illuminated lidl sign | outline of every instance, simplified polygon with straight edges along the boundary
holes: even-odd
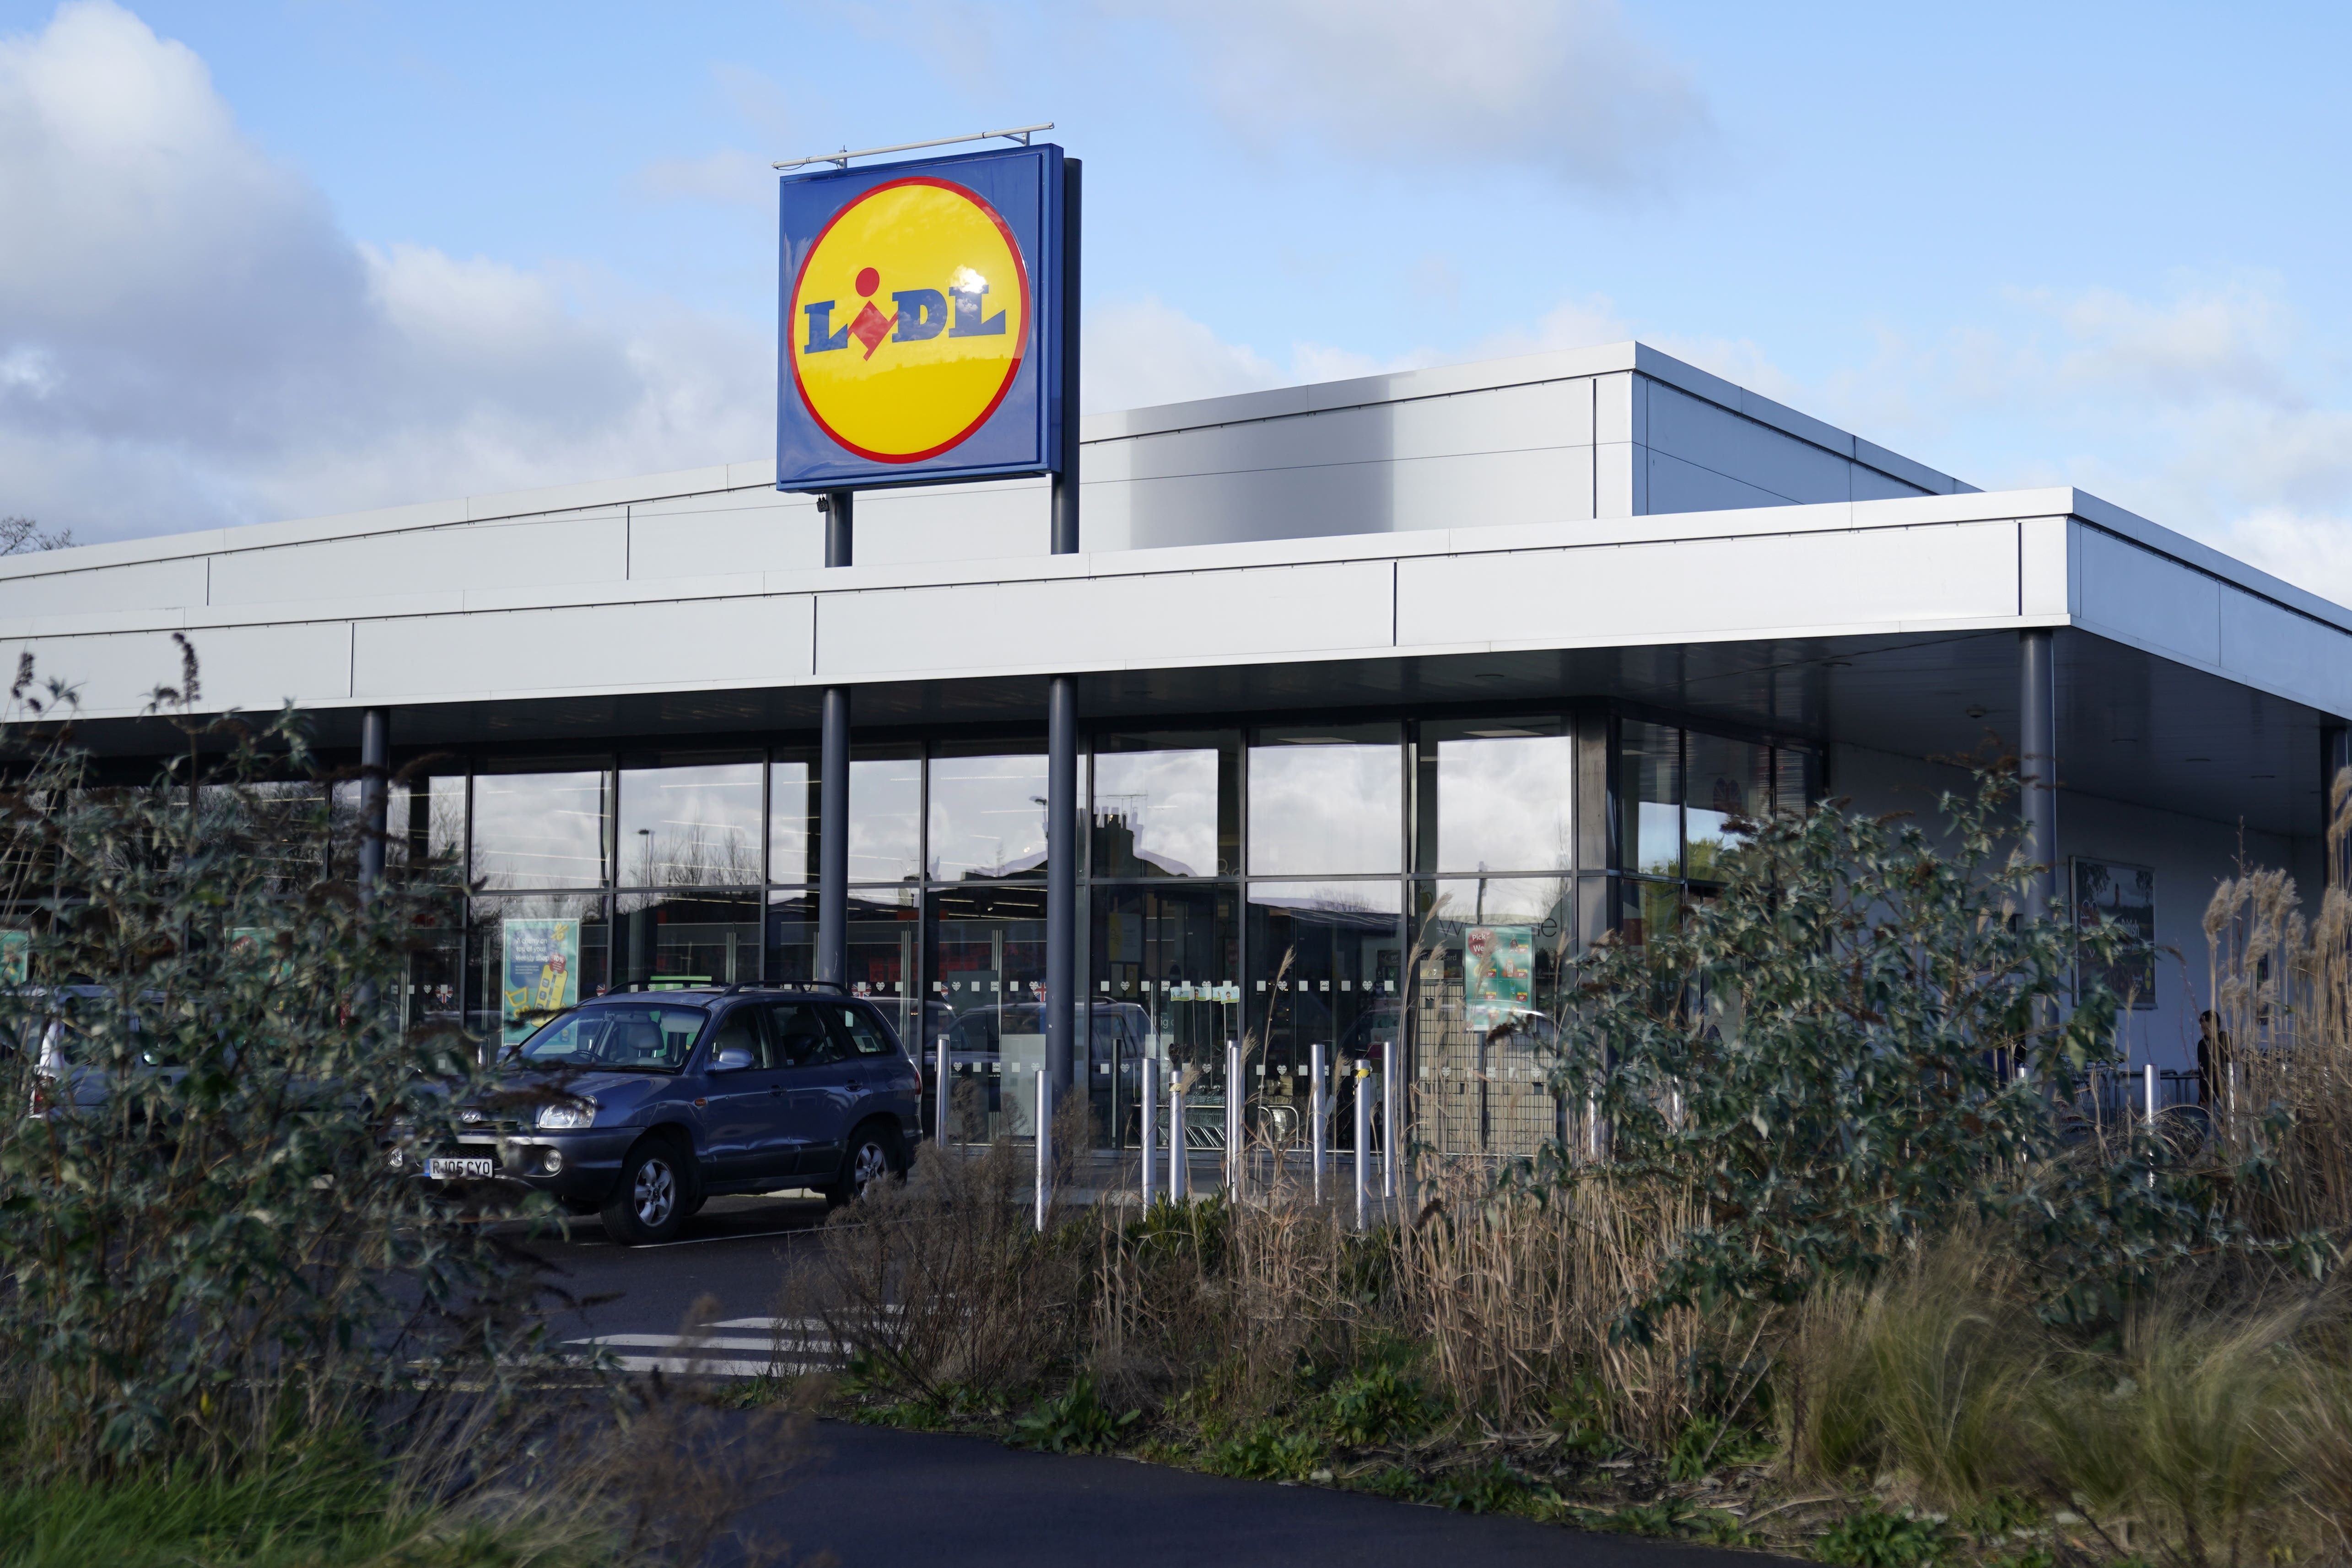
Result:
[[[782,184],[782,280],[777,487],[789,490],[852,488],[1054,471],[1059,466],[1062,157],[1059,147],[1037,147],[786,178]]]

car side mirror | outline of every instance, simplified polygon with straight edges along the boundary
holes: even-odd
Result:
[[[753,1065],[752,1053],[748,1047],[730,1045],[718,1048],[714,1052],[708,1070],[715,1073],[731,1072],[748,1069]]]

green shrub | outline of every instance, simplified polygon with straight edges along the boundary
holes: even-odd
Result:
[[[1039,1403],[1031,1413],[1016,1419],[1012,1426],[1014,1444],[1060,1453],[1103,1451],[1115,1447],[1119,1438],[1140,1419],[1140,1411],[1132,1409],[1116,1416],[1099,1402],[1092,1376],[1081,1374],[1059,1395]]]
[[[1873,1507],[1853,1513],[1832,1527],[1818,1542],[1815,1554],[1823,1562],[1849,1568],[1924,1568],[1948,1554],[1957,1544],[1949,1530],[1939,1521],[1906,1512],[1890,1512]]]
[[[1420,1435],[1444,1414],[1444,1404],[1426,1392],[1418,1380],[1384,1363],[1367,1370],[1350,1373],[1331,1383],[1313,1404],[1309,1414],[1316,1426],[1333,1441],[1344,1447],[1360,1448],[1408,1440]]]
[[[1210,1446],[1204,1466],[1214,1473],[1241,1479],[1290,1480],[1305,1479],[1322,1459],[1323,1446],[1312,1433],[1286,1428],[1278,1421],[1265,1420],[1254,1423],[1234,1435]]]

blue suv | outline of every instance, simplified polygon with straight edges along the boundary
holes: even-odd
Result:
[[[709,1196],[812,1186],[842,1204],[877,1180],[905,1172],[919,1135],[920,1076],[880,1013],[858,998],[807,988],[733,987],[611,994],[557,1014],[506,1053],[500,1091],[460,1111],[457,1146],[427,1154],[423,1175],[439,1181],[494,1181],[549,1192],[574,1214],[600,1213],[614,1239],[633,1246],[670,1240]]]

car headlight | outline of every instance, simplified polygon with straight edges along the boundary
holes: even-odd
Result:
[[[596,1109],[593,1103],[567,1102],[543,1105],[538,1113],[537,1126],[543,1130],[581,1128],[592,1125]]]

